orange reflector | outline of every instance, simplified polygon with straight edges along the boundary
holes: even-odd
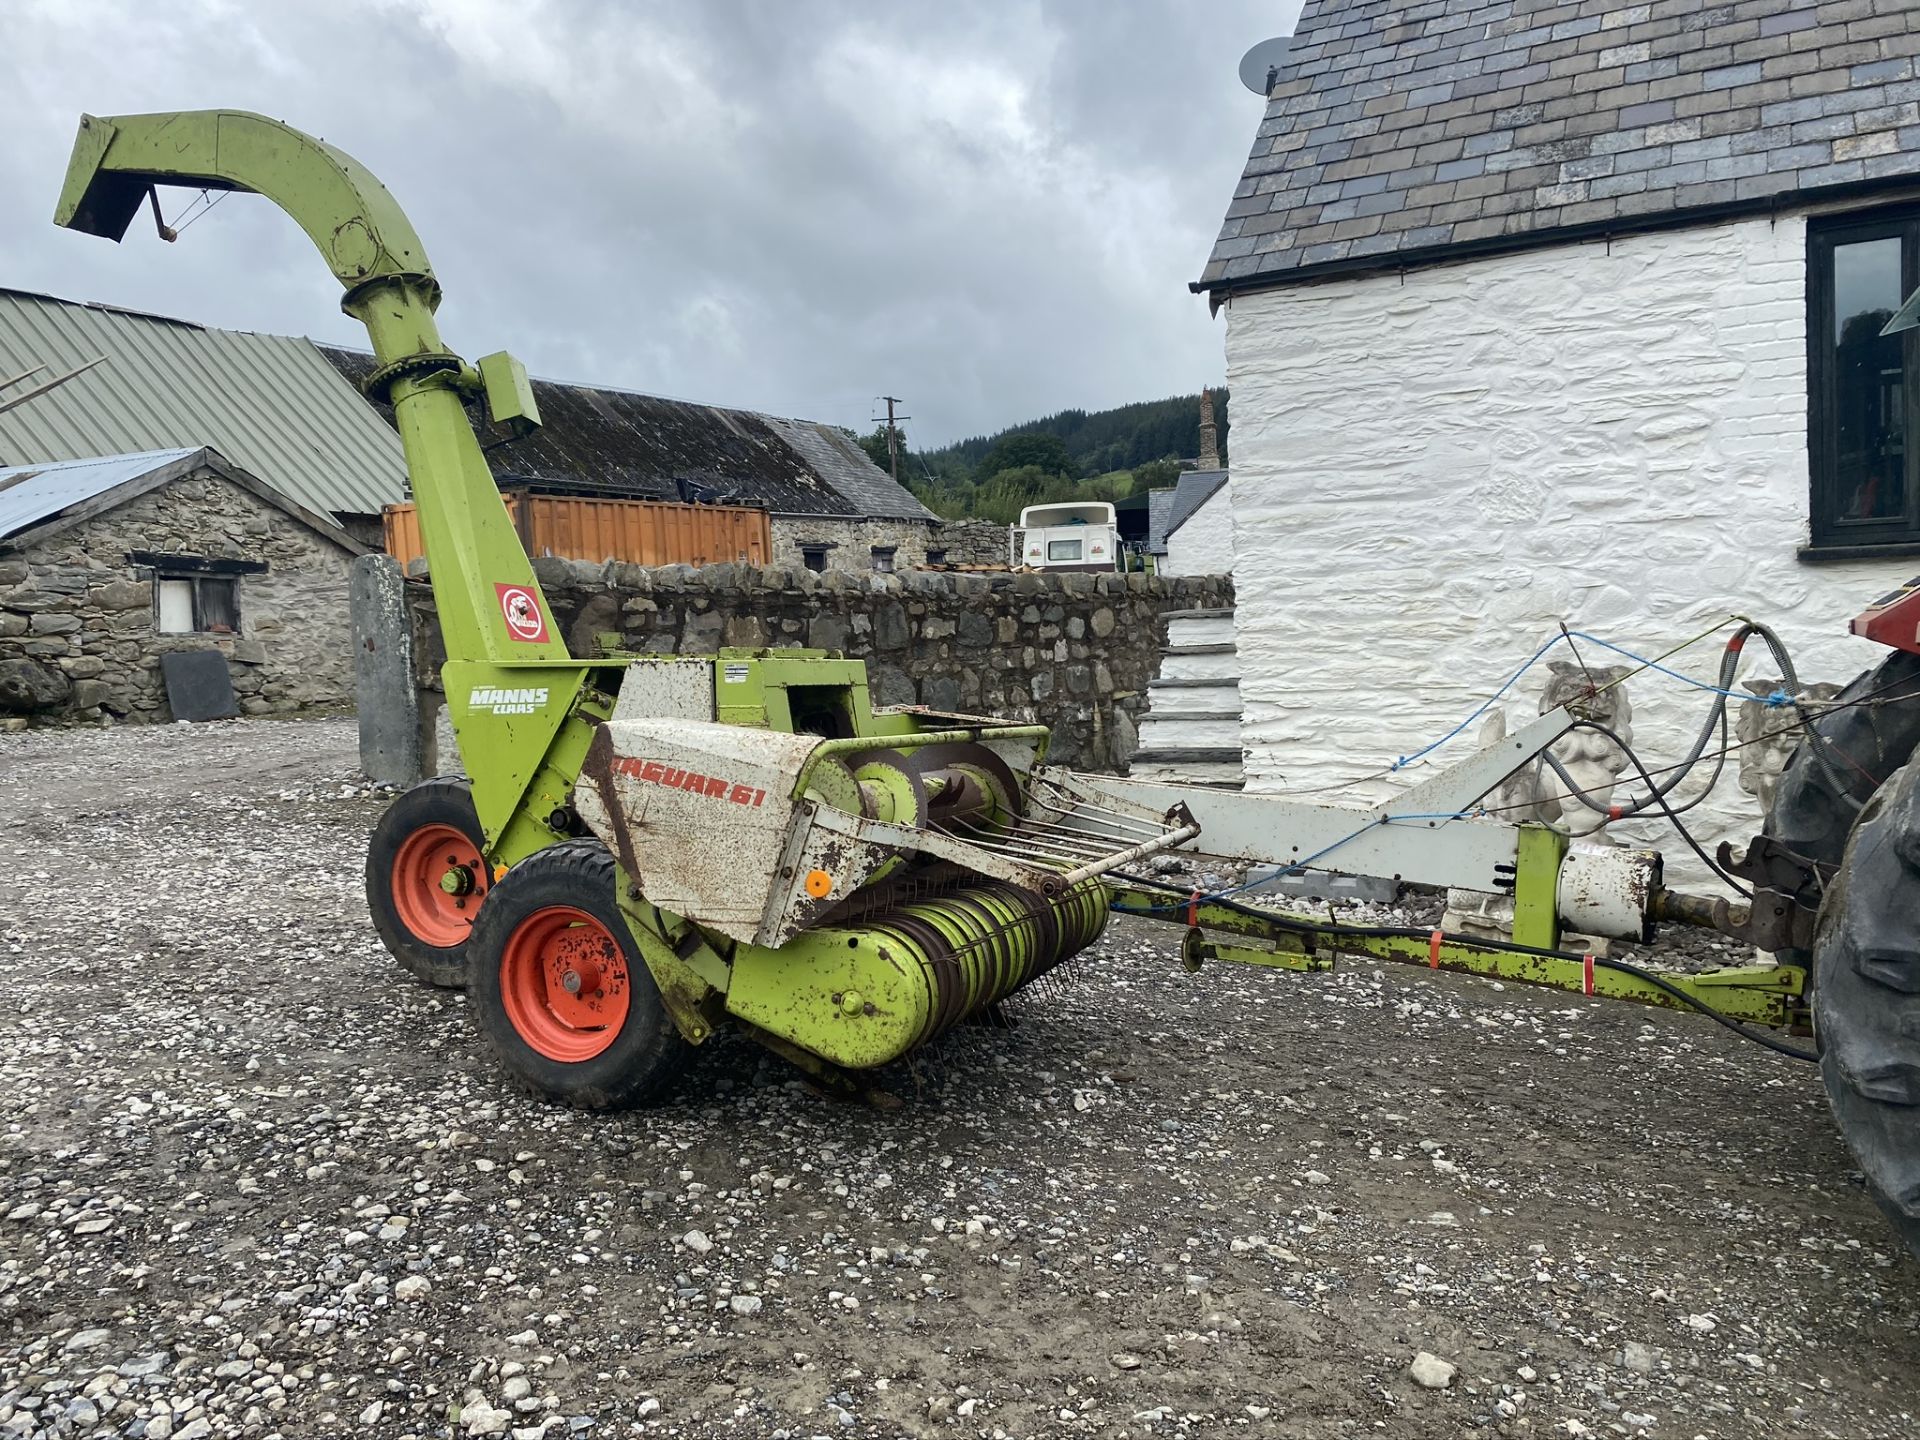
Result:
[[[497,863],[493,868],[493,879],[496,884],[508,873],[508,866],[503,863]]]
[[[817,899],[826,897],[831,893],[833,886],[832,878],[829,873],[819,869],[809,870],[805,880],[805,888],[808,894]]]

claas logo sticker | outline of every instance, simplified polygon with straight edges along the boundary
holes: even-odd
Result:
[[[475,686],[469,695],[468,706],[470,711],[490,713],[496,715],[517,715],[532,714],[545,707],[550,697],[549,687],[516,688],[492,686]]]
[[[514,641],[528,643],[545,643],[549,637],[546,619],[538,600],[529,587],[496,582],[496,594],[509,636]]]

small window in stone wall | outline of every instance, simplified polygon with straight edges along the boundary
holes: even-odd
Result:
[[[896,568],[896,555],[897,547],[889,546],[875,546],[871,548],[872,568],[878,572],[894,572]]]
[[[943,548],[929,548],[927,552],[927,565],[936,566],[946,564],[948,551]]]
[[[801,556],[804,568],[813,572],[824,572],[828,566],[827,545],[802,545]]]
[[[157,574],[155,580],[156,631],[163,634],[240,634],[238,577],[222,575],[175,575]]]

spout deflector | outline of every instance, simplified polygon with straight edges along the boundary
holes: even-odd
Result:
[[[57,225],[115,240],[121,240],[151,188],[164,185],[259,193],[287,212],[306,232],[344,288],[350,289],[384,276],[433,277],[424,246],[400,207],[379,180],[343,152],[277,121],[244,111],[209,110],[110,117],[83,116],[54,218]]]

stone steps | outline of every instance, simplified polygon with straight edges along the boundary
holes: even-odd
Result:
[[[1167,613],[1168,643],[1163,651],[1159,674],[1148,686],[1148,708],[1141,720],[1138,745],[1128,768],[1138,778],[1180,781],[1237,788],[1242,782],[1242,756],[1239,741],[1241,711],[1231,609],[1197,609]]]

